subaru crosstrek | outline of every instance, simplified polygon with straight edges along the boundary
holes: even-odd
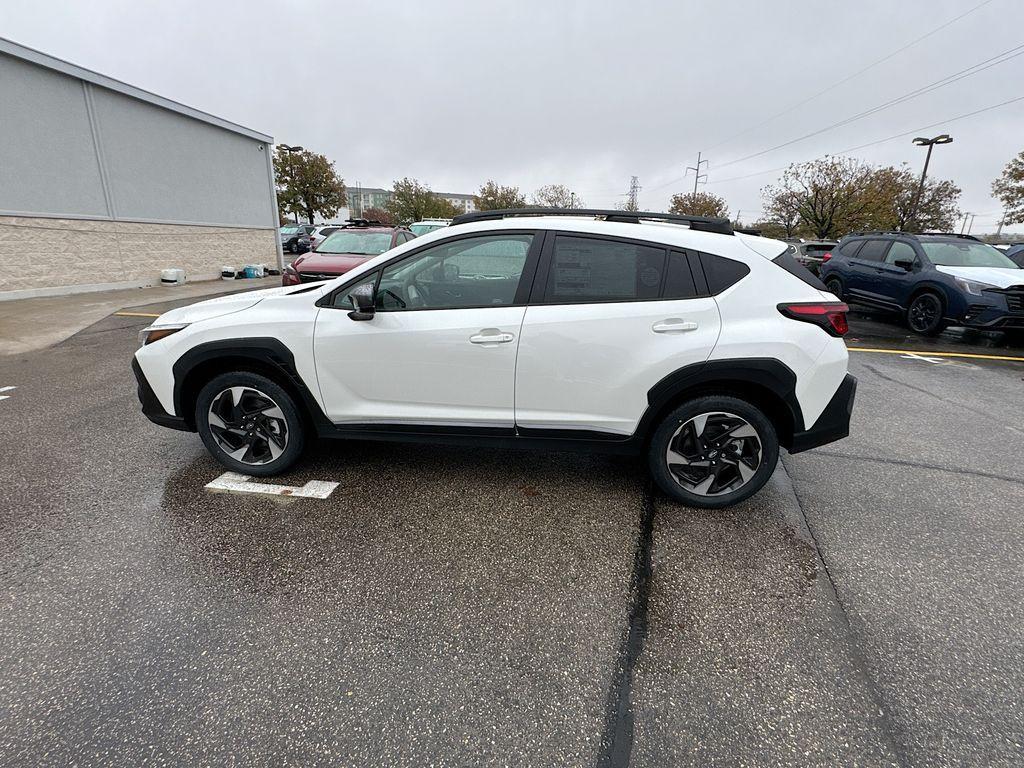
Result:
[[[946,234],[921,234],[873,232],[844,237],[822,266],[820,276],[831,293],[849,302],[901,313],[912,331],[924,335],[935,335],[951,324],[984,329],[1024,330],[1024,271],[999,250],[968,235]]]
[[[665,494],[690,505],[721,508],[752,496],[772,476],[781,447],[796,453],[847,436],[855,389],[843,340],[847,310],[777,241],[734,233],[726,220],[616,211],[521,209],[463,214],[452,225],[398,246],[327,282],[236,294],[169,311],[144,330],[133,364],[144,415],[159,425],[197,432],[213,456],[230,470],[258,477],[280,473],[293,464],[313,437],[325,437],[646,454],[651,473]]]

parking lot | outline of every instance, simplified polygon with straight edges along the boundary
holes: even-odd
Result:
[[[0,752],[10,764],[80,764],[583,765],[1019,765],[1024,759],[1024,584],[1022,345],[956,330],[924,343],[879,316],[854,313],[847,341],[859,387],[850,439],[785,459],[767,489],[742,506],[723,511],[685,509],[652,491],[642,464],[621,458],[349,443],[320,444],[280,483],[337,482],[327,499],[217,492],[204,488],[224,473],[194,435],[160,429],[140,415],[129,360],[146,317],[111,315],[52,348],[0,358],[0,429],[6,484],[0,531],[2,606],[0,643]],[[141,315],[169,309],[169,303],[135,309]]]

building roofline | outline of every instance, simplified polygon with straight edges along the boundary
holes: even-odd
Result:
[[[0,52],[90,83],[95,85],[191,118],[267,144],[273,144],[272,137],[194,108],[182,104],[153,93],[19,44],[0,36]]]

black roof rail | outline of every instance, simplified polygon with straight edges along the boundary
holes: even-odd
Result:
[[[936,236],[951,237],[961,239],[966,239],[974,241],[981,242],[980,238],[969,234],[961,233],[937,232],[923,232],[919,235],[930,236]]]
[[[470,212],[458,215],[452,219],[452,225],[516,217],[537,216],[588,216],[601,217],[607,221],[638,223],[642,220],[650,220],[686,224],[694,230],[730,235],[734,234],[730,221],[724,218],[699,217],[657,212],[640,212],[604,209],[571,209],[559,208],[527,207],[520,208]]]
[[[922,236],[937,236],[971,240],[981,242],[980,238],[969,234],[945,232],[923,232],[919,233],[895,230],[872,230],[868,231],[863,231],[851,232],[843,237],[883,235],[889,235],[904,236],[914,238]]]
[[[373,226],[383,226],[381,222],[375,219],[355,218],[348,218],[345,225],[341,225],[341,228],[354,228]]]

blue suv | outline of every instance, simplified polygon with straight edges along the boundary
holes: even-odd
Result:
[[[819,276],[830,292],[845,301],[900,313],[914,332],[924,335],[936,335],[950,324],[986,329],[1024,330],[1024,270],[995,248],[967,235],[947,234],[912,234],[900,232],[861,232],[844,237],[823,263]]]

